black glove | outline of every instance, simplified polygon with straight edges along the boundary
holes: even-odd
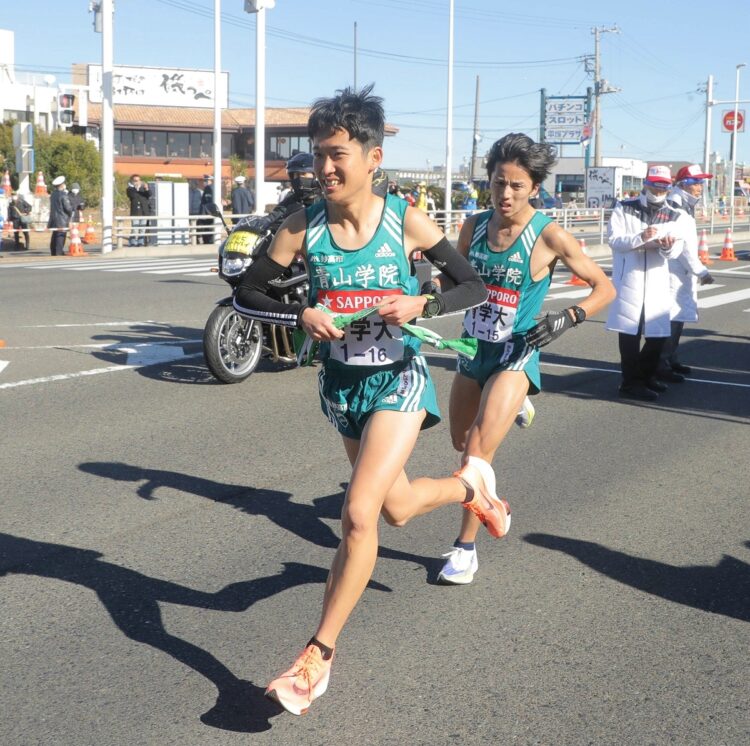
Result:
[[[525,340],[527,344],[538,347],[543,347],[559,337],[563,332],[572,327],[574,323],[566,309],[562,311],[547,312],[549,313],[534,318],[541,320],[525,334]]]
[[[704,285],[714,284],[714,279],[709,272],[705,272],[699,276],[699,285],[703,286]]]

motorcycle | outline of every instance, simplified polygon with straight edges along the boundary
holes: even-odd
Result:
[[[297,362],[290,329],[246,318],[237,313],[233,307],[233,298],[245,273],[255,260],[267,252],[275,233],[285,216],[255,216],[244,219],[230,229],[215,203],[211,208],[211,214],[221,219],[228,236],[219,246],[217,274],[232,287],[232,294],[220,300],[208,319],[203,332],[203,351],[206,364],[213,376],[223,383],[238,383],[248,378],[264,356],[276,363],[289,364]],[[275,299],[287,303],[303,303],[307,297],[309,286],[305,264],[301,257],[292,263],[283,277],[271,283],[270,295]]]

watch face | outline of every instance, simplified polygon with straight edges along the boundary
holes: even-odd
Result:
[[[423,310],[424,317],[429,318],[435,316],[439,312],[440,306],[438,300],[433,297],[428,299]]]

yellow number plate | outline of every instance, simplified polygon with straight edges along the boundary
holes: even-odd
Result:
[[[246,231],[236,231],[228,237],[224,247],[224,252],[232,252],[249,255],[260,237],[257,233]]]

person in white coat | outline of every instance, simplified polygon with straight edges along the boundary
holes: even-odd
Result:
[[[670,312],[672,303],[668,259],[677,257],[683,250],[690,229],[687,214],[670,206],[665,200],[673,182],[668,166],[654,165],[649,167],[642,192],[638,197],[618,202],[612,214],[608,228],[608,241],[613,253],[612,279],[618,295],[610,306],[606,328],[619,333],[622,380],[619,390],[620,397],[653,402],[668,387],[656,379],[662,347],[670,335]],[[641,348],[641,336],[646,338]]]
[[[691,371],[690,367],[681,363],[676,355],[685,322],[695,323],[698,319],[697,292],[697,284],[704,285],[713,283],[714,279],[706,268],[699,260],[697,227],[694,215],[696,205],[700,201],[706,179],[713,178],[712,174],[704,173],[702,168],[697,163],[680,168],[675,178],[675,185],[668,195],[667,200],[671,206],[686,213],[688,217],[691,230],[684,249],[677,258],[669,260],[670,278],[670,285],[673,301],[671,312],[671,325],[670,336],[663,347],[660,365],[657,375],[660,381],[675,382],[682,382]]]

